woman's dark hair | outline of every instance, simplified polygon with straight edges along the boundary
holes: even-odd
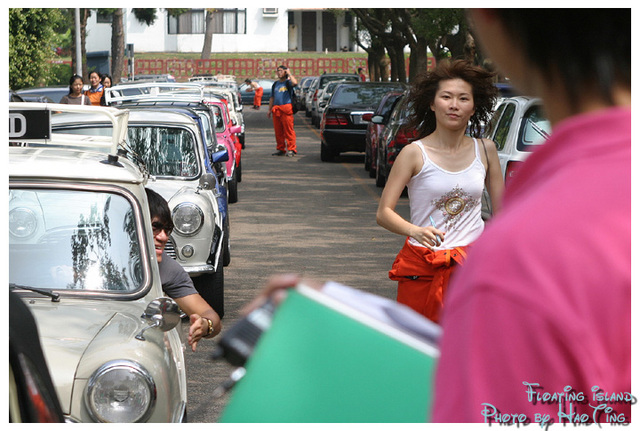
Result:
[[[494,82],[494,73],[465,60],[441,60],[433,71],[429,71],[418,76],[411,88],[408,97],[408,102],[412,109],[412,114],[409,118],[408,127],[417,131],[418,136],[422,138],[434,132],[436,128],[436,118],[431,106],[435,99],[441,81],[452,79],[461,79],[471,85],[473,93],[473,98],[475,111],[470,120],[470,132],[472,136],[479,137],[482,130],[482,124],[489,120],[498,92]]]
[[[156,218],[166,227],[172,229],[174,225],[171,217],[171,213],[167,202],[162,196],[153,190],[146,188],[145,189],[147,196],[151,219]]]
[[[595,88],[608,103],[613,104],[611,94],[615,84],[631,89],[631,8],[617,8],[596,9],[590,8],[552,9],[542,8],[540,9],[495,9],[494,13],[498,15],[506,30],[522,49],[531,62],[550,80],[555,76],[559,76],[561,86],[566,88],[569,99],[577,104],[583,88]]]
[[[72,94],[72,86],[74,82],[78,79],[79,79],[84,83],[83,77],[77,74],[75,74],[71,76],[69,82],[69,90],[68,94]]]
[[[101,75],[101,83],[104,84],[105,79],[109,78],[108,79],[110,80],[112,85],[113,85],[113,81],[112,77],[108,74],[107,75],[106,73]]]

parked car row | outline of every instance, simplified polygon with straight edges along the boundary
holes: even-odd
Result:
[[[220,316],[224,317],[224,267],[231,263],[229,205],[238,200],[238,184],[241,180],[242,145],[239,136],[243,131],[239,97],[232,88],[197,82],[186,84],[147,81],[122,84],[107,90],[108,107],[100,107],[26,102],[10,103],[9,285],[35,316],[45,357],[65,422],[181,422],[186,420],[186,381],[181,311],[173,300],[166,298],[160,282],[145,188],[153,189],[167,199],[174,225],[165,252],[180,263],[193,280],[197,290]],[[11,404],[14,419],[30,420],[22,405],[29,399]],[[50,420],[60,419],[52,409]],[[22,370],[12,363],[16,374]]]
[[[114,108],[25,102],[9,104],[9,287],[34,317],[43,353],[55,391],[51,392],[38,380],[47,376],[41,361],[31,364],[26,357],[17,357],[21,369],[10,362],[16,388],[11,394],[19,401],[11,411],[12,421],[59,421],[62,414],[66,422],[181,422],[185,420],[187,399],[183,333],[178,305],[163,294],[157,263],[145,187],[149,177],[142,167],[117,152],[127,133],[128,111]],[[88,135],[55,131],[55,123],[68,124],[72,117],[77,125],[83,121],[110,124]],[[26,384],[31,400],[21,398],[20,383]],[[35,405],[36,416],[18,405]],[[30,372],[26,382],[18,373]]]

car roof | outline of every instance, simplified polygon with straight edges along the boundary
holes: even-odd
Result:
[[[96,181],[112,183],[137,184],[145,184],[147,179],[140,169],[133,163],[124,157],[112,156],[110,160],[108,154],[91,151],[68,148],[50,147],[10,147],[8,169],[10,178],[14,180],[19,179],[31,180],[44,179],[51,179],[81,181]]]
[[[10,102],[9,107],[10,129],[9,142],[19,146],[52,146],[81,149],[106,153],[117,154],[119,145],[125,143],[129,110],[121,110],[111,107],[42,103],[20,102]],[[97,123],[95,122],[109,123],[112,127],[112,136],[86,135],[68,135],[64,133],[51,133],[53,125],[68,124]]]

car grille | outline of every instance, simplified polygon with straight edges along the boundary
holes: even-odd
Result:
[[[172,257],[174,259],[178,258],[177,257],[175,244],[172,238],[170,237],[164,249],[165,253]]]

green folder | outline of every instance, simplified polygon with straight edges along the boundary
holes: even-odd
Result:
[[[434,369],[439,352],[433,345],[391,325],[380,321],[316,290],[302,286],[290,291],[285,301],[279,306],[269,330],[264,333],[246,366],[246,375],[235,385],[220,422],[235,423],[408,423],[429,422]]]

